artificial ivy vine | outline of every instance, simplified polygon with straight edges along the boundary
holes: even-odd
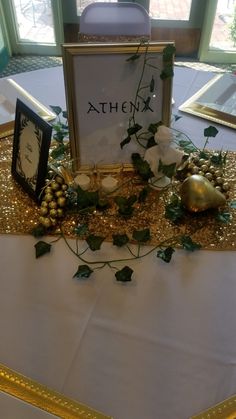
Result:
[[[39,224],[33,231],[34,236],[40,239],[35,245],[36,259],[49,252],[58,240],[64,240],[66,245],[79,261],[74,277],[80,279],[87,279],[97,270],[107,266],[114,272],[116,280],[120,282],[127,282],[132,280],[133,270],[129,265],[132,261],[143,258],[153,253],[165,263],[170,263],[176,247],[180,247],[188,251],[193,251],[201,248],[200,244],[193,241],[189,235],[181,234],[167,239],[151,247],[147,247],[152,237],[148,226],[141,230],[134,230],[129,236],[122,231],[112,236],[112,246],[126,248],[127,256],[121,259],[91,260],[91,252],[95,252],[100,250],[106,237],[90,233],[86,223],[78,223],[74,230],[75,238],[72,245],[64,233],[63,218],[57,225],[57,236],[50,242],[42,241],[42,236],[51,232],[51,229]],[[129,125],[127,129],[127,134],[120,144],[121,148],[133,140],[146,149],[155,144],[154,138],[161,121],[156,121],[150,124],[145,131],[136,121],[136,105],[138,100],[142,100],[144,112],[151,106],[151,99],[155,86],[155,79],[153,75],[145,86],[143,82],[146,69],[151,67],[155,72],[157,68],[152,62],[152,57],[148,55],[148,43],[140,43],[135,54],[128,58],[127,62],[133,64],[143,58],[142,68],[135,96],[133,111],[129,119]],[[131,157],[134,169],[144,184],[139,194],[127,196],[116,195],[114,199],[114,203],[117,209],[117,218],[129,219],[133,216],[137,204],[141,205],[146,202],[150,190],[148,179],[153,176],[148,163],[143,159],[139,153],[133,153]],[[105,212],[109,206],[109,200],[101,199],[98,191],[85,191],[78,187],[69,186],[66,192],[67,194],[65,210],[67,214],[75,213],[79,216],[89,214],[95,210]],[[65,139],[68,135],[67,113],[57,106],[51,106],[57,116],[57,120],[53,125],[54,133],[53,138],[56,144],[50,155],[54,167],[60,167],[62,159],[68,154],[69,144]],[[189,155],[194,152],[200,153],[200,158],[209,158],[209,153],[205,150],[210,137],[215,137],[218,131],[211,126],[204,130],[205,143],[202,151],[194,145],[191,139],[174,129],[176,143]],[[177,193],[173,192],[165,207],[165,218],[176,225],[184,221],[187,213]],[[172,58],[175,50],[173,45],[168,45],[163,52],[163,69],[160,74],[162,80],[173,76],[173,69]],[[227,153],[221,152],[210,157],[213,163],[220,166],[225,164]],[[162,165],[161,169],[165,175],[171,178],[175,175],[176,169],[175,165]],[[224,223],[229,222],[230,217],[229,213],[217,211],[216,216],[218,221]],[[141,45],[145,47],[145,54],[140,54]],[[134,250],[130,245],[134,243],[137,245]],[[174,121],[178,120],[180,116],[174,116]],[[122,263],[122,269],[116,266]],[[53,181],[55,173],[49,183]],[[233,201],[231,207],[236,205]]]

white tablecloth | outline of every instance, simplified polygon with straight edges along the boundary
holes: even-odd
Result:
[[[117,419],[185,419],[235,393],[236,389],[236,322],[235,297],[236,293],[235,252],[198,251],[191,253],[176,251],[170,264],[165,263],[152,254],[144,259],[132,263],[135,279],[126,285],[116,282],[110,268],[98,270],[90,279],[79,281],[73,277],[79,263],[61,240],[55,244],[52,253],[36,260],[34,253],[35,238],[26,236],[0,235],[1,276],[0,285],[0,362],[23,374]],[[60,105],[65,108],[62,67],[15,75],[15,80],[46,105]],[[211,78],[213,74],[176,67],[174,87],[175,114],[179,105]],[[210,123],[202,119],[184,115],[174,126],[190,135],[193,140],[200,145],[204,143],[203,131]],[[236,149],[235,131],[218,125],[219,135],[209,143],[214,148]],[[105,242],[98,256],[113,258],[117,253],[117,249]]]

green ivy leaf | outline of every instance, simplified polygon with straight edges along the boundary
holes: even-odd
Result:
[[[68,131],[66,130],[61,129],[60,131],[56,131],[53,136],[53,139],[60,143],[62,143],[64,138],[67,136],[68,136]]]
[[[150,83],[150,92],[152,93],[154,91],[155,85],[155,81],[153,77],[153,75]]]
[[[177,194],[173,193],[171,196],[170,201],[171,204],[176,205],[181,205],[181,200]]]
[[[132,235],[133,239],[140,243],[144,243],[150,240],[151,236],[150,233],[150,229],[148,228],[146,228],[142,230],[134,230]]]
[[[185,212],[180,199],[176,194],[173,194],[171,198],[170,203],[166,205],[165,210],[165,218],[166,218],[175,223],[179,222],[182,218],[184,216]]]
[[[199,156],[199,160],[201,158],[202,159],[206,159],[207,160],[209,156],[207,152],[206,154],[206,152],[202,150],[201,152],[200,150]]]
[[[38,258],[51,251],[51,244],[47,243],[43,241],[38,241],[35,245],[36,254],[36,258]]]
[[[61,123],[62,130],[63,129],[67,131],[67,134],[69,129],[68,124],[65,124]]]
[[[169,78],[172,78],[174,75],[173,66],[171,65],[167,66],[162,70],[162,71],[160,75],[161,80],[165,80]]]
[[[175,123],[176,122],[183,117],[176,114],[173,115],[173,116],[174,118]]]
[[[91,234],[86,239],[87,244],[88,244],[90,249],[93,251],[99,250],[102,244],[105,239],[104,237]]]
[[[225,224],[228,224],[230,222],[231,218],[231,214],[227,212],[218,212],[216,216],[216,219],[221,222]]]
[[[36,238],[42,237],[46,234],[47,230],[43,225],[40,224],[38,225],[31,230],[31,234]]]
[[[175,55],[176,50],[175,46],[170,44],[169,44],[164,48],[163,53],[163,59],[164,61],[168,61],[172,60],[174,53]]]
[[[214,126],[209,126],[208,128],[204,129],[204,136],[207,137],[215,137],[217,135],[218,131]]]
[[[172,178],[174,175],[176,171],[176,163],[173,163],[168,165],[164,165],[161,160],[159,160],[158,171],[160,171],[166,176],[170,178]]]
[[[128,243],[129,241],[129,237],[125,234],[117,234],[115,235],[116,234],[112,235],[113,241],[113,245],[118,246],[116,247],[121,247]]]
[[[96,208],[100,211],[104,211],[110,207],[110,203],[108,199],[104,198],[99,198],[98,204],[97,204]]]
[[[129,218],[132,214],[134,210],[133,204],[137,201],[137,199],[136,195],[133,195],[127,198],[122,196],[118,196],[114,198],[115,202],[118,206],[118,211],[120,215],[126,218]]]
[[[162,121],[160,121],[156,123],[151,123],[148,128],[148,131],[155,135],[155,133],[156,133],[159,126],[163,125]]]
[[[62,108],[58,106],[50,105],[50,107],[56,115],[57,115],[61,114],[62,110]]]
[[[151,147],[156,146],[156,143],[153,135],[152,137],[148,138],[146,147],[147,149]]]
[[[98,206],[99,201],[99,195],[98,191],[85,191],[78,187],[77,190],[77,204],[79,209],[85,209]]]
[[[93,272],[93,270],[87,265],[79,265],[78,268],[77,272],[72,276],[78,278],[80,279],[83,278],[89,278],[90,276]]]
[[[132,137],[128,136],[123,140],[122,140],[120,144],[121,150],[126,144],[130,143],[131,139],[131,138]]]
[[[133,62],[140,58],[140,54],[136,54],[138,53],[134,54],[127,59],[126,58],[126,62]]]
[[[178,143],[180,147],[184,150],[184,152],[189,154],[197,150],[197,148],[190,142],[192,141],[186,140],[179,140]]]
[[[193,251],[197,250],[201,248],[201,245],[193,241],[192,240],[190,236],[184,235],[183,235],[180,240],[181,243],[184,249],[188,251]]]
[[[234,200],[230,202],[229,205],[230,208],[236,209],[236,200]]]
[[[140,192],[138,198],[138,202],[140,203],[145,202],[148,195],[150,191],[150,188],[147,186],[145,186]]]
[[[115,273],[115,274],[117,281],[124,282],[128,282],[132,280],[132,277],[133,271],[129,266],[125,266],[120,270]]]
[[[54,159],[56,160],[57,159],[63,156],[65,153],[67,149],[67,146],[63,144],[60,145],[51,151],[50,156]]]
[[[152,177],[153,177],[153,174],[147,161],[144,160],[139,154],[140,153],[133,153],[131,156],[134,167],[137,171],[140,176],[143,180],[147,180]]]
[[[167,247],[166,249],[161,249],[157,251],[157,257],[161,258],[164,262],[169,263],[171,260],[173,254],[175,250],[171,247]]]
[[[136,134],[141,128],[142,130],[142,126],[137,123],[135,123],[135,124],[127,129],[128,135],[130,136]]]
[[[77,235],[80,236],[85,236],[83,235],[87,234],[88,230],[88,225],[86,224],[80,224],[82,225],[77,225],[79,226],[75,227],[75,230],[74,230]]]
[[[62,127],[61,123],[57,122],[55,123],[54,124],[53,122],[52,127],[55,132],[60,132]]]
[[[221,166],[223,166],[226,162],[227,152],[223,154],[221,150],[219,153],[214,153],[211,157],[211,162],[216,165]]]
[[[68,119],[68,112],[67,111],[63,111],[62,114],[63,118]]]

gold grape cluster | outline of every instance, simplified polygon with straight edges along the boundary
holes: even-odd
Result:
[[[180,177],[181,175],[181,180],[192,175],[197,174],[203,176],[211,182],[211,183],[217,190],[226,195],[230,187],[228,182],[224,178],[224,170],[222,165],[216,165],[212,163],[211,159],[199,158],[199,156],[193,154],[188,160],[185,165],[184,169],[179,172]]]
[[[41,202],[39,222],[45,227],[48,228],[53,227],[57,225],[59,219],[63,218],[64,214],[64,210],[66,203],[66,192],[68,187],[64,180],[61,176],[57,175],[55,177],[47,181],[45,189],[43,191],[43,197]]]

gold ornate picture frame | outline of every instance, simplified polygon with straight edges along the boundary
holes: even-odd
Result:
[[[236,129],[236,75],[229,73],[222,74],[219,74],[214,77],[194,95],[182,104],[179,108],[179,110],[214,122],[220,124]]]
[[[130,43],[108,43],[104,44],[94,43],[64,44],[62,48],[63,52],[63,62],[71,149],[72,159],[79,159],[83,165],[92,160],[96,163],[103,160],[104,156],[109,156],[110,163],[130,163],[130,153],[138,151],[137,143],[131,142],[122,149],[120,144],[126,136],[130,118],[135,106],[137,124],[141,125],[144,131],[152,123],[161,121],[168,126],[170,122],[172,95],[172,77],[161,77],[167,66],[169,71],[173,66],[173,57],[174,43],[158,42],[143,43],[138,42]],[[164,52],[168,45],[173,45],[172,54],[169,54],[167,62]],[[146,95],[145,89],[150,83],[153,79],[153,85],[146,97],[146,102],[141,96]],[[143,89],[140,96],[140,80],[141,76]]]
[[[50,414],[48,419],[51,419],[51,414],[62,419],[86,419],[90,418],[97,419],[112,419],[112,418],[87,406],[77,402],[57,392],[56,392],[41,384],[1,364],[0,365],[0,392],[13,397],[12,404],[14,401],[14,410],[16,407],[16,399],[20,410],[21,406],[21,402],[28,404],[34,411],[33,407],[40,409]]]
[[[234,395],[230,397],[210,408],[196,415],[191,417],[190,419],[235,419],[236,417],[236,395]]]

